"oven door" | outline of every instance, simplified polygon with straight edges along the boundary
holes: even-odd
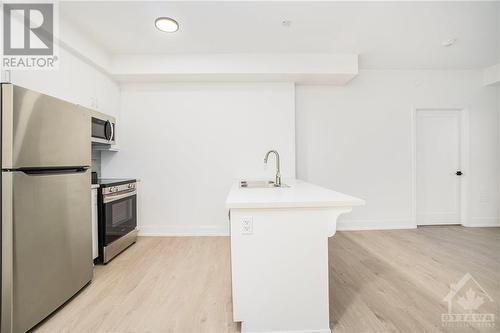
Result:
[[[137,228],[136,190],[123,193],[116,193],[103,195],[102,200],[102,208],[103,234],[104,236],[102,240],[104,246],[106,246]]]

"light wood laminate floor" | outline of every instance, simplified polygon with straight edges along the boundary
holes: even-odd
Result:
[[[330,279],[330,306],[331,326],[334,332],[500,332],[500,228],[425,227],[414,230],[369,231],[339,232],[329,241]],[[97,333],[148,332],[239,332],[239,326],[232,322],[229,237],[140,237],[137,243],[106,266],[96,266],[93,282],[62,308],[36,328],[34,332],[93,332]],[[467,271],[475,278],[494,300],[481,305],[481,310],[494,313],[497,320],[494,328],[442,328],[440,315],[447,312],[447,306],[443,299],[449,291],[449,284],[458,282]]]

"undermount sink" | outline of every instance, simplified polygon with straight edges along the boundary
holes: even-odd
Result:
[[[279,153],[275,150],[271,150],[266,153],[264,160],[264,163],[267,164],[270,154],[275,154],[276,160],[276,172],[275,181],[269,180],[250,180],[252,181],[245,180],[241,180],[239,186],[241,188],[285,188],[290,186],[282,183],[282,179],[280,171],[280,160]]]
[[[243,180],[241,181],[240,182],[240,188],[268,188],[285,187],[289,187],[288,185],[284,184],[278,185],[273,181],[270,180],[266,181],[262,180],[262,181],[257,180],[255,181],[247,181]]]

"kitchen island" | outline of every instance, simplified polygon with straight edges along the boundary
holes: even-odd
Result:
[[[287,180],[285,187],[261,187],[249,188],[241,187],[239,182],[233,186],[226,200],[226,206],[230,211],[233,320],[241,323],[241,332],[330,332],[329,321],[328,238],[335,235],[337,216],[351,211],[353,206],[365,205],[363,200],[327,189],[299,180]]]

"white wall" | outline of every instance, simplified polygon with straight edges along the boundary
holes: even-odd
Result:
[[[98,47],[78,33],[66,21],[61,20],[60,25],[61,41],[59,59],[59,69],[43,71],[23,70],[10,71],[10,82],[31,89],[53,96],[118,117],[120,105],[120,97],[119,86],[97,63],[105,63],[106,55]],[[87,53],[85,55],[81,53],[82,49]]]
[[[121,134],[120,153],[102,153],[102,176],[123,177],[136,177],[140,179],[139,225],[142,234],[228,234],[227,212],[224,202],[230,187],[235,179],[243,177],[261,177],[272,178],[274,174],[274,159],[265,171],[262,161],[267,150],[278,149],[282,158],[282,169],[284,177],[295,176],[294,85],[289,83],[256,83],[252,84],[222,83],[180,83],[176,84],[162,84],[126,85],[122,87],[120,128]]]
[[[484,69],[483,74],[484,85],[491,85],[493,84],[500,85],[500,63],[499,63],[495,65]]]
[[[95,109],[108,114],[118,116],[120,103],[119,99],[120,95],[119,91],[119,87],[114,81],[91,65],[83,61],[76,56],[62,49],[60,55],[60,65],[58,70],[48,71],[11,71],[11,82],[18,85],[90,108]]]
[[[446,108],[453,107],[468,108],[470,115],[470,170],[463,170],[469,181],[469,222],[475,225],[499,224],[498,211],[499,196],[498,192],[499,148],[498,133],[499,129],[498,94],[495,87],[483,87],[482,71],[365,71],[360,72],[359,76],[345,87],[320,86],[300,86],[296,87],[297,159],[297,174],[299,178],[365,199],[367,205],[341,217],[339,228],[389,228],[414,226],[411,213],[411,147],[410,122],[412,108]]]
[[[470,181],[470,220],[473,225],[497,224],[500,207],[500,180],[498,176],[500,148],[500,87],[483,87],[483,73],[479,71],[361,71],[357,78],[344,87],[326,86],[298,86],[295,93],[293,84],[233,83],[197,84],[193,83],[125,85],[121,96],[119,87],[106,70],[110,65],[110,58],[101,48],[79,34],[62,19],[61,30],[60,68],[56,71],[16,71],[11,73],[11,82],[119,117],[119,136],[121,151],[117,153],[103,152],[102,171],[105,177],[141,177],[141,227],[145,234],[222,234],[227,232],[224,198],[233,178],[246,177],[272,177],[274,167],[262,170],[262,156],[268,149],[278,148],[282,156],[284,176],[293,176],[297,165],[297,177],[366,199],[367,205],[341,217],[340,228],[368,228],[411,227],[410,132],[410,112],[413,107],[467,107],[470,112],[470,141],[471,163],[470,170],[463,170]],[[295,163],[295,134],[297,150],[297,163]]]

